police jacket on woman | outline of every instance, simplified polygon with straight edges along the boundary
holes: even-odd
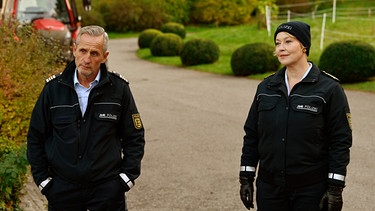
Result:
[[[256,195],[258,211],[325,210],[341,210],[342,204],[341,192],[345,184],[346,168],[349,162],[349,149],[352,143],[352,134],[350,120],[350,111],[346,96],[337,79],[322,71],[312,62],[300,62],[307,67],[301,80],[291,88],[288,82],[291,78],[286,70],[293,68],[292,62],[285,60],[293,55],[294,49],[286,46],[282,52],[279,60],[287,65],[273,75],[267,78],[259,84],[244,127],[245,132],[241,160],[240,180],[241,186],[240,194],[245,207],[249,209],[254,206],[253,201],[253,182],[257,171],[258,175],[256,180],[257,190]],[[310,43],[303,42],[307,39],[301,31],[305,30],[309,32],[308,25],[301,22],[291,22],[280,26],[276,34],[285,31],[285,45],[289,45],[289,39],[302,40],[302,45],[310,47]],[[306,52],[306,47],[301,49]],[[284,38],[280,38],[282,43]]]

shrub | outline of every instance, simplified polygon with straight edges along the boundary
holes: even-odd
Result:
[[[162,24],[167,21],[167,16],[164,11],[159,1],[151,0],[114,0],[110,1],[100,1],[100,5],[97,7],[102,15],[108,31],[117,32],[140,31],[149,28],[160,28]]]
[[[142,31],[140,35],[139,34],[138,43],[139,48],[149,48],[150,46],[150,44],[153,39],[153,38],[162,33],[160,30],[154,29],[147,29],[143,31]]]
[[[182,49],[180,56],[183,65],[188,66],[190,65],[207,64],[213,63],[219,59],[220,51],[218,45],[214,42],[210,40],[198,39],[192,39],[185,43]]]
[[[341,82],[355,82],[364,81],[371,77],[375,75],[375,49],[372,45],[365,43],[361,41],[351,40],[353,41],[342,41],[333,43],[326,47],[322,53],[319,60],[319,67],[324,70],[339,78]]]
[[[287,10],[290,10],[291,12],[298,13],[307,13],[313,11],[314,7],[313,8],[314,4],[308,4],[311,3],[311,0],[276,0],[276,4],[282,6],[284,6],[280,8],[280,12],[287,12]],[[289,7],[285,7],[285,4],[286,5],[292,5]],[[323,0],[322,2],[324,2]],[[294,5],[296,6],[293,6]]]
[[[187,23],[189,20],[190,4],[189,0],[163,0],[164,4],[163,3],[164,12],[167,14],[168,18],[169,21],[181,23]]]
[[[160,30],[165,33],[173,33],[178,35],[183,39],[184,39],[186,35],[186,31],[184,25],[183,25],[179,23],[171,22],[169,22],[161,26]]]
[[[247,23],[251,20],[251,15],[254,10],[257,1],[251,0],[231,1],[233,0],[194,0],[191,7],[190,16],[190,22],[192,23],[215,24],[216,26],[223,25],[235,25]]]
[[[148,28],[159,28],[166,22],[171,21],[181,23],[187,23],[189,20],[190,4],[190,0],[114,0],[110,1],[106,0],[96,0],[92,2],[92,10],[88,12],[84,10],[82,4],[77,4],[78,11],[82,17],[82,25],[99,25],[107,29],[107,31],[125,32],[134,31],[141,31]]]
[[[14,145],[11,148],[9,145],[9,141],[4,141],[0,139],[0,147],[2,147],[0,154],[0,180],[2,181],[2,185],[0,187],[0,210],[17,210],[19,207],[19,198],[20,192],[23,186],[23,182],[24,182],[26,178],[27,166],[28,164],[26,156],[26,145],[22,145],[21,147]],[[3,144],[7,145],[5,151]]]
[[[82,17],[82,26],[94,25],[98,25],[104,28],[107,26],[103,17],[103,14],[98,10],[100,9],[94,9],[88,12],[81,9],[79,12]],[[104,9],[102,8],[101,8],[102,10]],[[80,3],[79,5],[81,5]]]
[[[258,74],[272,71],[276,71],[280,65],[277,59],[273,54],[274,50],[274,47],[268,44],[264,43],[255,43],[251,44],[247,44],[239,48],[232,54],[231,61],[231,67],[234,75],[239,76],[246,76],[254,74]]]
[[[163,33],[158,35],[152,40],[152,41],[150,45],[150,50],[152,55],[155,56],[178,56],[180,53],[184,43],[181,37],[175,34],[171,33]]]
[[[11,24],[5,23],[0,26],[0,133],[0,210],[18,210],[19,196],[24,181],[27,164],[25,156],[25,142],[31,113],[37,98],[45,83],[44,80],[47,76],[61,71],[64,64],[56,62],[59,52],[59,46],[51,42],[46,44],[43,38],[29,27],[21,27],[16,23]],[[14,38],[14,31],[17,31],[18,40]]]

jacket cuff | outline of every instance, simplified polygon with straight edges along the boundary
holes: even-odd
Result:
[[[345,187],[345,176],[343,175],[338,174],[334,173],[329,173],[328,176],[328,183],[335,186]]]
[[[243,177],[253,177],[253,178],[255,177],[256,167],[248,166],[241,166],[240,169],[240,176]]]
[[[48,177],[48,178],[41,182],[38,187],[39,187],[39,188],[43,195],[43,193],[44,193],[46,189],[48,189],[49,184],[51,184],[52,177]]]
[[[125,173],[120,173],[119,175],[124,183],[126,184],[128,188],[126,189],[130,190],[134,185],[134,184],[128,177]]]

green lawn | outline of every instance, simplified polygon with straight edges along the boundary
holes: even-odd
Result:
[[[266,29],[257,29],[255,25],[248,25],[221,27],[194,27],[188,26],[186,27],[187,35],[184,41],[195,38],[202,38],[212,40],[218,44],[221,52],[219,60],[213,64],[198,65],[185,67],[194,70],[226,75],[233,75],[230,65],[231,54],[238,48],[246,44],[257,42],[264,42],[273,45],[273,36],[274,28],[282,22],[278,22],[273,24],[272,36],[268,36],[268,33]],[[326,28],[332,31],[354,32],[358,34],[373,34],[375,27],[374,23],[370,23],[374,26],[369,28],[369,22],[359,22],[347,20],[343,21],[339,20],[334,24],[327,20]],[[310,52],[309,60],[313,61],[318,65],[321,52],[320,47],[321,20],[310,20],[301,20],[311,24],[312,44]],[[143,59],[162,64],[182,67],[181,62],[179,57],[153,57],[151,54],[149,49],[139,49],[137,52],[138,57]],[[373,92],[375,93],[375,79],[367,82],[352,84],[343,84],[344,88],[349,89]],[[344,36],[335,35],[335,39],[327,39],[324,43],[324,48],[334,41],[348,39]],[[267,74],[249,76],[249,78],[258,79],[260,80],[271,73],[265,73]],[[361,38],[362,40],[372,44],[373,40]]]

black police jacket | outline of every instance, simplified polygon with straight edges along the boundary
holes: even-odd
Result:
[[[120,172],[125,174],[133,182],[140,174],[141,160],[144,153],[144,129],[137,108],[127,81],[117,74],[107,71],[105,64],[101,64],[101,77],[99,82],[90,92],[86,113],[82,116],[77,95],[73,83],[74,72],[76,67],[73,60],[66,68],[62,74],[49,78],[42,91],[32,113],[28,135],[27,154],[34,180],[37,185],[47,178],[56,175],[70,182],[81,185],[95,185],[119,177]]]
[[[319,70],[316,65],[312,63],[312,68],[309,73],[302,81],[295,85],[288,96],[285,81],[285,67],[259,84],[244,127],[245,133],[241,159],[241,166],[249,166],[257,168],[259,162],[259,169],[273,176],[276,184],[284,185],[285,181],[284,176],[304,175],[303,180],[316,180],[316,171],[323,173],[324,179],[328,179],[328,173],[334,173],[346,176],[346,168],[349,162],[349,149],[352,144],[352,134],[349,107],[346,96],[339,82],[332,76]],[[241,171],[239,175],[248,176],[250,172]]]

